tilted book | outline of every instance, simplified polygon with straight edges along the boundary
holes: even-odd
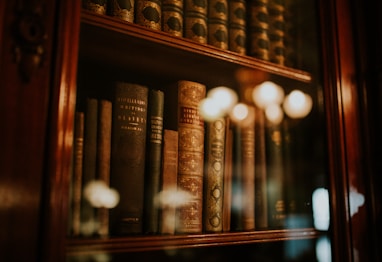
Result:
[[[184,0],[184,35],[185,37],[199,43],[207,44],[207,39],[208,31],[207,20],[208,0],[201,0],[197,1],[193,0]]]
[[[163,0],[162,3],[162,31],[171,34],[175,36],[182,37],[183,35],[183,0]]]
[[[204,122],[199,113],[198,106],[200,102],[206,96],[206,86],[200,83],[184,80],[178,81],[178,164],[178,191],[184,193],[185,197],[185,201],[177,210],[176,232],[181,233],[198,233],[202,232],[203,185],[204,149]]]
[[[229,0],[228,3],[229,7],[228,26],[229,46],[229,50],[236,52],[243,55],[247,54],[247,27],[246,29],[247,21],[247,8],[245,0]]]
[[[160,183],[161,169],[162,153],[163,131],[164,94],[162,91],[153,89],[149,91],[147,133],[146,143],[147,141],[146,150],[146,159],[145,182],[145,192],[144,215],[144,233],[158,233],[159,208],[155,202],[160,190]]]
[[[249,47],[248,54],[253,57],[269,61],[269,40],[268,33],[269,25],[268,4],[268,0],[250,0],[249,3],[249,36]]]
[[[204,223],[204,231],[209,232],[222,232],[223,228],[223,203],[224,181],[225,151],[225,137],[226,125],[225,118],[223,117],[214,121],[206,123],[205,169],[204,184],[203,186],[204,190],[204,205],[203,209]]]
[[[110,101],[101,99],[98,102],[99,107],[98,112],[98,121],[97,144],[97,179],[103,181],[108,187],[110,184],[110,168],[111,146],[111,140],[112,118],[112,104]],[[102,207],[97,210],[97,214],[99,226],[98,231],[99,236],[107,236],[109,233],[109,212],[106,207]]]
[[[128,22],[134,22],[135,8],[135,0],[108,0],[108,9],[107,13],[111,16],[121,19]]]
[[[149,28],[157,30],[161,30],[161,18],[162,12],[161,10],[162,4],[160,0],[136,0],[136,2],[135,23]]]
[[[163,135],[163,143],[161,183],[161,191],[159,195],[160,211],[160,218],[159,222],[161,234],[169,234],[171,235],[175,233],[175,226],[176,204],[177,196],[176,198],[177,188],[178,162],[178,132],[174,130],[165,129]]]
[[[148,100],[148,88],[141,85],[123,82],[115,82],[115,95],[113,100],[112,129],[111,175],[110,180],[111,186],[119,192],[120,200],[117,206],[110,210],[110,229],[113,234],[139,234],[143,232],[143,221],[144,189],[145,162],[146,146],[147,114]]]
[[[209,0],[208,3],[208,44],[223,49],[228,49],[228,4],[227,0]]]

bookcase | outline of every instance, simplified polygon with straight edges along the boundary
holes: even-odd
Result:
[[[324,236],[331,240],[332,261],[378,261],[379,255],[377,248],[379,227],[377,226],[379,199],[375,191],[379,182],[374,176],[378,161],[372,155],[376,150],[368,135],[375,139],[378,128],[365,112],[378,103],[366,103],[365,99],[379,93],[367,88],[377,82],[372,77],[365,83],[354,82],[351,75],[358,75],[356,63],[364,53],[356,53],[349,44],[354,40],[368,44],[365,39],[353,37],[358,31],[352,31],[350,0],[320,1],[316,15],[321,17],[317,37],[322,47],[315,51],[322,60],[320,68],[307,64],[298,69],[280,65],[179,37],[107,16],[83,10],[79,1],[21,1],[17,4],[0,2],[0,34],[5,46],[1,48],[1,78],[5,88],[1,88],[2,121],[9,123],[2,132],[1,141],[4,146],[1,155],[1,182],[5,187],[1,194],[5,204],[2,212],[1,255],[6,261],[106,261],[143,261],[155,259],[162,261],[256,260],[261,261],[316,261],[315,244]],[[324,186],[328,189],[330,198],[330,230],[321,231],[314,228],[311,201],[302,200],[308,210],[308,221],[303,224],[252,230],[209,233],[162,235],[133,235],[102,237],[74,237],[69,234],[73,140],[75,111],[88,95],[110,98],[110,90],[105,89],[108,80],[121,79],[163,89],[170,83],[186,79],[203,83],[208,89],[222,85],[231,87],[244,99],[245,92],[237,79],[237,73],[242,70],[250,74],[252,84],[270,80],[287,87],[298,88],[314,94],[314,101],[320,105],[311,113],[315,116],[304,128],[301,140],[305,151],[311,135],[320,139],[313,148],[321,146],[318,156],[312,151],[314,161],[310,162],[315,173],[312,179],[298,177],[304,181],[295,189]],[[354,217],[350,213],[354,192],[363,194],[365,200]],[[308,251],[300,256],[294,256],[300,246]],[[361,59],[361,65],[367,68],[369,62]]]

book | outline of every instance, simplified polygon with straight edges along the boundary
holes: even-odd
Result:
[[[162,31],[171,34],[175,36],[182,37],[183,35],[183,0],[162,0]]]
[[[269,0],[268,8],[269,18],[269,27],[268,31],[269,43],[269,61],[277,64],[284,65],[285,63],[285,46],[284,42],[285,30],[285,22],[284,15],[285,11],[284,0]]]
[[[80,236],[81,214],[81,200],[83,169],[83,154],[84,132],[84,113],[76,111],[75,116],[74,128],[73,157],[73,169],[71,186],[72,196],[71,213],[72,211],[71,230],[71,234],[74,236]]]
[[[248,12],[249,18],[249,48],[248,52],[250,56],[264,60],[269,60],[269,40],[268,33],[269,25],[268,4],[268,0],[250,0],[249,3],[249,8]]]
[[[135,11],[134,13],[135,5],[135,0],[108,0],[108,10],[107,12],[110,16],[118,18],[123,20],[129,22],[133,23],[134,21]]]
[[[162,8],[162,4],[160,0],[136,0],[135,22],[137,24],[153,29],[157,30],[161,30],[161,17],[162,13],[161,8]]]
[[[229,50],[230,50],[238,53],[244,55],[247,53],[247,49],[246,45],[247,39],[247,9],[245,0],[229,0],[228,3],[229,14],[228,19],[228,34],[229,42],[228,40]]]
[[[202,232],[203,224],[202,218],[203,198],[204,137],[205,133],[204,128],[204,122],[199,113],[198,107],[199,103],[206,96],[206,86],[200,83],[186,80],[180,80],[177,85],[178,89],[178,152],[178,191],[184,192],[186,196],[184,204],[177,208],[176,229],[177,233],[198,233]]]
[[[229,232],[231,228],[231,206],[232,200],[231,202],[232,196],[232,158],[233,134],[228,116],[226,119],[225,143],[224,171],[223,192],[223,209],[222,228],[223,232]]]
[[[83,173],[82,185],[81,210],[81,234],[86,235],[91,235],[96,233],[96,225],[95,208],[91,204],[86,198],[84,194],[85,188],[88,184],[96,179],[96,170],[97,148],[98,115],[98,100],[95,98],[86,98],[86,106],[84,124],[84,142]]]
[[[94,12],[98,14],[105,15],[107,10],[107,0],[82,0],[82,7],[87,10]]]
[[[266,158],[265,131],[265,116],[263,110],[255,107],[255,229],[266,229],[268,226],[268,211],[267,188],[267,181]]]
[[[228,0],[209,0],[208,3],[208,33],[208,44],[225,50],[228,49]]]
[[[97,166],[96,175],[97,179],[103,181],[107,187],[110,185],[110,168],[111,146],[111,139],[112,117],[112,105],[111,101],[102,99],[98,101],[98,121],[97,144]],[[99,225],[98,230],[98,234],[103,237],[108,236],[109,234],[109,210],[105,207],[101,207],[96,210]]]
[[[163,143],[161,183],[161,192],[159,196],[160,206],[161,210],[159,223],[160,227],[160,233],[173,235],[175,232],[176,198],[177,186],[178,164],[178,132],[174,130],[165,129],[163,132]]]
[[[147,122],[148,92],[148,88],[142,85],[124,82],[115,82],[115,92],[113,100],[112,129],[111,175],[110,180],[111,186],[119,192],[120,200],[117,206],[110,210],[110,230],[113,235],[130,234],[141,234],[143,230],[144,181],[145,171],[146,138]]]
[[[147,115],[148,121],[147,125],[146,152],[145,188],[144,217],[144,229],[145,233],[158,233],[159,208],[155,202],[156,198],[160,191],[161,164],[162,158],[163,125],[164,99],[164,94],[162,91],[153,89],[149,91],[148,106],[148,113]]]
[[[207,42],[208,31],[207,20],[208,0],[201,0],[197,1],[193,0],[184,0],[184,35],[185,37],[194,41],[200,43],[206,44]]]
[[[203,205],[204,229],[205,232],[222,232],[223,228],[223,198],[224,182],[225,148],[225,137],[226,125],[225,118],[223,117],[213,121],[206,123],[205,160],[204,191],[204,207]]]

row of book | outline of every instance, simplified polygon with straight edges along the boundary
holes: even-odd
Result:
[[[211,122],[204,122],[198,111],[198,104],[206,95],[206,85],[192,81],[182,80],[164,91],[156,90],[141,85],[117,81],[114,85],[115,92],[112,101],[87,97],[85,112],[76,112],[74,136],[71,221],[71,235],[86,235],[163,234],[244,231],[284,226],[287,208],[285,201],[284,168],[283,134],[282,126],[267,125],[264,114],[261,110],[249,105],[255,116],[251,122],[244,126],[234,125],[226,116]],[[114,207],[109,209],[105,206],[93,206],[85,196],[85,186],[95,180],[101,180],[119,193],[119,203]]]
[[[292,15],[289,1],[271,0],[253,0],[249,1],[241,0],[198,0],[134,0],[84,0],[83,8],[102,14],[106,14],[156,30],[161,30],[176,36],[190,39],[203,44],[208,44],[226,50],[230,50],[242,54],[283,65],[294,66],[296,35],[294,35],[295,19]]]

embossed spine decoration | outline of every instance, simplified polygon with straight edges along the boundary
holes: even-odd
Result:
[[[207,12],[208,4],[207,0],[185,0],[184,9],[184,26],[185,34],[184,32],[185,37],[193,40],[200,43],[206,44],[207,42],[208,29],[207,22]]]
[[[229,50],[236,52],[240,54],[245,55],[247,51],[246,44],[247,39],[246,24],[246,15],[247,11],[246,4],[245,0],[229,0],[229,18],[228,16],[229,23],[228,27],[230,28],[228,33],[229,37]]]
[[[148,97],[148,89],[144,86],[122,82],[117,82],[115,88],[115,94],[113,102],[112,129],[111,177],[110,178],[111,187],[116,189],[120,195],[120,200],[117,206],[110,210],[110,230],[113,235],[124,234],[141,234],[143,227],[144,184],[146,138]]]
[[[198,112],[198,104],[206,96],[206,87],[200,83],[182,80],[178,82],[178,133],[179,137],[178,144],[178,191],[183,192],[187,196],[184,203],[177,210],[176,232],[180,233],[202,233],[203,185],[204,161],[204,122]]]
[[[82,3],[83,8],[92,12],[100,14],[105,15],[107,10],[107,0],[83,0]]]
[[[204,206],[203,210],[204,222],[204,230],[207,232],[222,232],[223,228],[222,226],[223,212],[223,199],[224,177],[225,143],[225,134],[226,126],[224,117],[217,120],[206,124],[206,151],[205,166],[206,166],[204,189]]]
[[[140,25],[153,29],[157,30],[161,30],[161,6],[162,4],[160,0],[138,0],[136,3],[136,13],[135,22]]]
[[[269,14],[269,34],[268,32],[269,40],[269,55],[270,61],[277,64],[284,65],[285,63],[285,46],[284,42],[285,30],[285,24],[284,17],[285,9],[283,0],[269,0],[268,12]]]
[[[249,55],[253,57],[269,61],[269,39],[268,35],[269,23],[269,18],[267,4],[268,6],[268,0],[253,0],[248,4],[250,5],[249,10]]]
[[[110,16],[116,17],[125,21],[130,22],[134,22],[134,8],[135,0],[108,0],[108,12]]]
[[[183,35],[183,0],[163,0],[162,3],[162,31],[169,33],[175,36],[182,37]]]
[[[227,0],[210,0],[208,8],[208,44],[209,44],[222,49],[228,49],[228,25],[227,27],[228,19],[228,5]]]

